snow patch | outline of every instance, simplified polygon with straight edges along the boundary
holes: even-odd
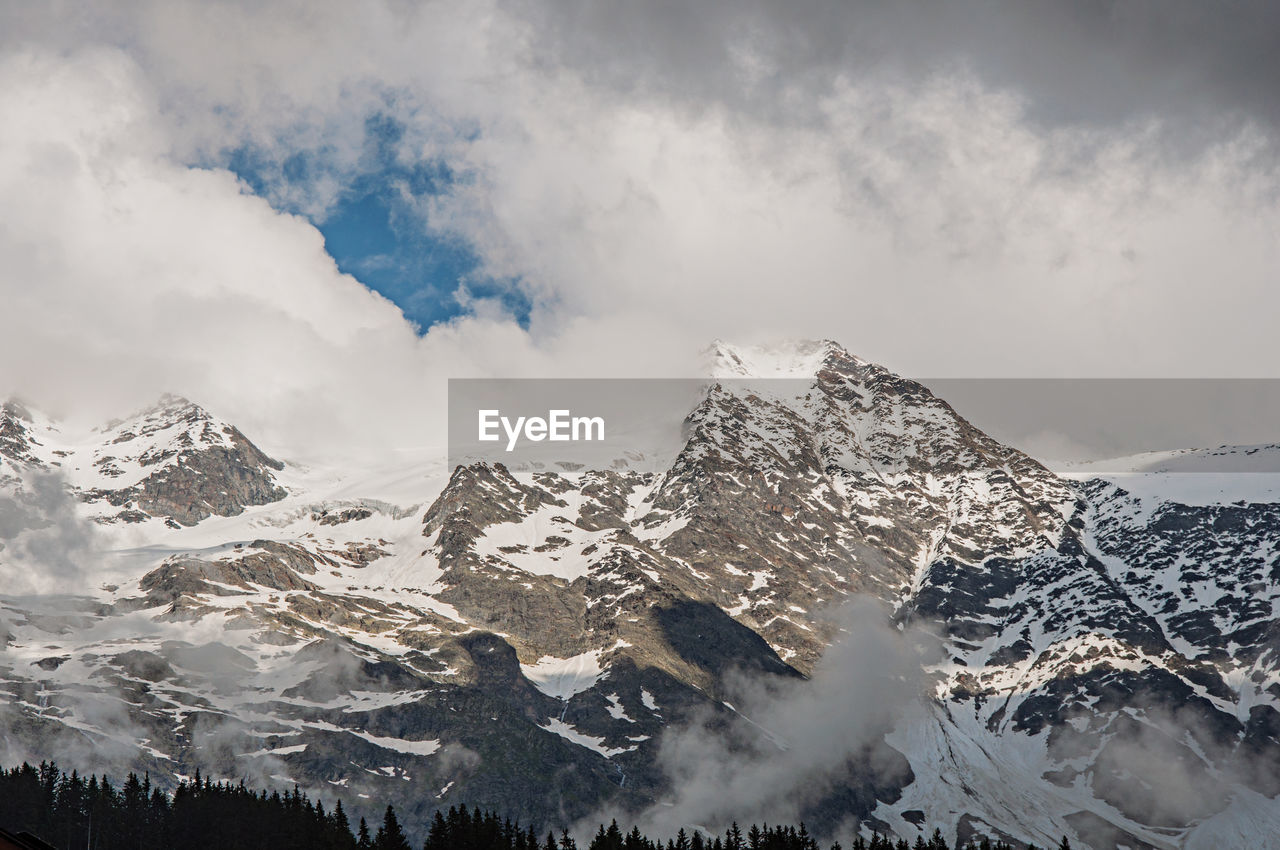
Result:
[[[604,671],[600,664],[603,650],[594,650],[564,659],[546,655],[533,665],[520,664],[523,675],[540,691],[557,699],[566,700],[577,694],[590,689],[603,676]]]

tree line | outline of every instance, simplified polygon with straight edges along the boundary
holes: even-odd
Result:
[[[372,826],[363,818],[352,824],[340,800],[329,810],[296,788],[287,792],[248,789],[245,783],[215,782],[198,774],[167,793],[132,772],[118,788],[108,778],[64,773],[54,763],[42,762],[38,767],[27,764],[0,772],[0,826],[12,832],[27,832],[62,850],[265,850],[414,850],[392,806],[386,806],[380,823]],[[751,825],[744,831],[735,823],[720,836],[682,829],[665,841],[649,838],[636,827],[624,833],[615,820],[606,828],[602,823],[585,850],[824,850],[803,825]],[[565,831],[540,837],[536,830],[490,812],[453,805],[447,812],[437,811],[426,829],[422,850],[578,850],[578,843]],[[919,836],[913,843],[879,834],[855,837],[848,850],[1014,850],[1008,843],[985,840],[952,846],[936,828],[929,839]],[[1064,836],[1058,850],[1071,848]],[[829,850],[845,850],[836,842]]]

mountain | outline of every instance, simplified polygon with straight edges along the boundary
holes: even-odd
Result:
[[[672,748],[709,731],[741,765],[741,752],[804,752],[737,702],[745,680],[783,702],[791,692],[824,695],[835,649],[868,614],[848,601],[870,596],[889,614],[889,633],[921,636],[923,698],[894,705],[891,731],[819,744],[838,754],[797,813],[822,832],[847,827],[849,818],[911,838],[925,819],[962,838],[979,834],[1051,845],[1062,833],[1091,848],[1227,846],[1280,831],[1280,657],[1280,499],[1179,498],[1186,488],[1151,471],[1137,488],[1123,474],[1057,473],[978,430],[927,388],[821,340],[760,349],[713,344],[707,390],[686,417],[684,445],[664,468],[515,472],[499,464],[359,470],[309,469],[273,460],[230,424],[179,398],[88,434],[64,435],[59,424],[11,402],[0,420],[2,568],[62,576],[57,595],[0,597],[0,757],[79,756],[81,766],[145,768],[162,781],[201,772],[291,785],[397,807],[413,820],[457,801],[498,809],[540,826],[568,824],[599,809],[638,810],[683,797]],[[74,504],[74,525],[47,495],[51,479]],[[65,529],[79,548],[53,546]],[[848,708],[820,703],[815,718]]]
[[[250,507],[276,502],[286,494],[273,477],[284,465],[266,456],[233,426],[217,420],[189,400],[167,395],[159,403],[123,421],[112,422],[79,440],[65,440],[58,425],[12,401],[0,408],[0,461],[14,474],[30,468],[57,471],[63,475],[72,491],[85,502],[98,505],[97,518],[107,521],[142,522],[153,516],[174,525],[191,526],[211,516],[233,516]]]

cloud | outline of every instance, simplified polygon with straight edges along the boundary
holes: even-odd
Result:
[[[1262,39],[1236,20],[1212,20],[1204,45],[1178,53],[1193,13],[1178,6],[1169,40],[1147,43],[1145,6],[1081,11],[1061,49],[1048,44],[1063,12],[1005,10],[994,18],[806,5],[787,20],[768,7],[707,4],[695,19],[607,5],[572,12],[538,4],[443,3],[422,7],[372,1],[360,4],[143,3],[128,7],[26,7],[10,12],[0,82],[11,129],[0,142],[0,264],[5,268],[0,387],[60,412],[140,405],[164,390],[186,394],[234,421],[271,451],[312,455],[440,444],[445,377],[468,375],[688,375],[694,355],[711,338],[834,337],[865,356],[917,375],[1265,375],[1280,361],[1269,319],[1280,307],[1274,279],[1280,191],[1268,105],[1241,65],[1227,64],[1221,44]],[[364,166],[368,118],[386,114],[403,126],[397,156],[442,161],[456,177],[442,193],[408,198],[423,228],[473,245],[494,292],[512,286],[531,307],[525,328],[494,298],[459,293],[467,313],[418,337],[396,307],[336,270],[317,230],[290,210],[320,217]],[[1055,82],[1111,63],[1118,70],[1089,121],[1052,104]],[[235,150],[251,150],[264,161],[265,201],[220,167]],[[1211,103],[1226,102],[1197,144],[1174,151],[1167,140]],[[1148,80],[1179,106],[1138,110]],[[1188,61],[1185,92],[1156,81]],[[1053,58],[1052,71],[1029,73],[1021,53]],[[1125,70],[1130,48],[1141,43],[1150,56]],[[1060,103],[1085,94],[1063,81]]]
[[[1264,2],[1243,2],[1212,8],[1193,0],[1102,2],[1069,5],[982,0],[932,4],[888,5],[862,1],[804,0],[782,6],[760,0],[666,5],[657,10],[616,0],[601,2],[518,2],[509,5],[540,34],[535,48],[544,61],[568,65],[619,90],[691,103],[711,102],[793,120],[826,94],[841,76],[883,76],[917,82],[937,72],[964,66],[991,88],[1016,91],[1034,106],[1037,120],[1052,124],[1081,123],[1104,127],[1150,117],[1176,118],[1180,135],[1191,130],[1202,144],[1205,118],[1249,117],[1273,123],[1280,119],[1280,104],[1267,81],[1275,77],[1280,13]]]
[[[34,472],[0,493],[0,583],[6,595],[49,594],[74,594],[83,592],[92,568],[102,552],[94,525],[78,514],[76,501],[68,489],[64,479],[57,473]],[[0,619],[0,637],[5,633],[4,621]]]
[[[541,96],[522,136],[478,140],[469,154],[483,179],[432,203],[435,217],[460,227],[499,276],[519,277],[533,294],[532,333],[563,339],[589,321],[607,326],[616,347],[646,350],[645,336],[656,331],[689,344],[698,337],[831,336],[866,356],[921,375],[1235,374],[1258,368],[1267,333],[1242,305],[1270,301],[1265,281],[1274,265],[1274,249],[1264,231],[1276,225],[1275,173],[1251,171],[1252,141],[1244,135],[1189,163],[1166,163],[1140,131],[1108,137],[1074,130],[1045,133],[1028,126],[1020,103],[963,77],[938,77],[914,86],[884,86],[849,80],[819,104],[825,118],[821,127],[755,125],[715,112],[690,116],[583,98],[573,110]],[[1205,281],[1222,279],[1230,280],[1208,297]],[[1186,339],[1204,340],[1190,351]]]
[[[694,827],[716,833],[734,822],[798,822],[825,796],[846,782],[875,777],[883,785],[907,781],[909,768],[878,746],[901,714],[902,706],[923,694],[925,682],[920,661],[922,635],[895,629],[878,603],[857,598],[844,607],[838,619],[846,625],[842,635],[827,650],[810,679],[798,683],[742,679],[736,684],[733,705],[741,720],[727,729],[713,728],[715,717],[698,718],[683,728],[668,728],[661,741],[658,762],[672,788],[670,797],[633,817],[644,831],[663,835]]]
[[[0,385],[61,412],[139,406],[167,387],[234,414],[244,426],[274,438],[283,424],[295,437],[358,430],[365,410],[392,393],[414,413],[415,387],[405,385],[423,365],[423,347],[396,307],[337,271],[316,230],[302,219],[276,212],[262,199],[252,196],[229,172],[189,167],[169,159],[162,125],[132,62],[117,51],[94,51],[68,61],[42,54],[11,55],[0,65],[5,113],[21,117],[0,144],[0,193],[7,199],[0,223],[0,257],[5,269],[5,332],[0,335]]]

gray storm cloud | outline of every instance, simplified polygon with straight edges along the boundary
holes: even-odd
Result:
[[[660,10],[620,2],[510,3],[544,35],[537,43],[544,60],[581,68],[619,88],[670,97],[690,103],[713,101],[782,118],[800,116],[842,76],[878,74],[917,79],[960,66],[970,68],[989,85],[1021,93],[1036,119],[1052,125],[1083,123],[1100,127],[1153,118],[1173,124],[1168,140],[1176,145],[1202,144],[1227,121],[1257,120],[1273,126],[1280,122],[1280,99],[1272,82],[1280,72],[1280,10],[1266,2],[1199,3],[1134,0],[1070,3],[965,0],[949,3],[895,4],[809,0],[781,5],[764,1],[666,4]],[[810,98],[786,97],[797,90]]]

